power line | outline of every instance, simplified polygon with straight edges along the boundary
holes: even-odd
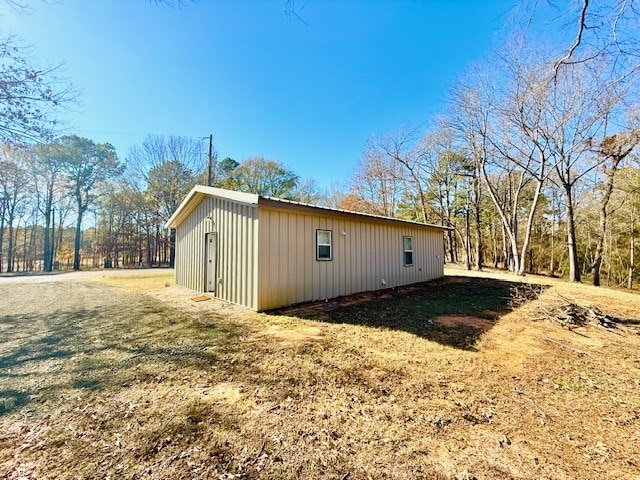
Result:
[[[174,135],[180,137],[192,139],[200,139],[200,137],[194,136],[175,134],[176,133],[170,134],[146,133],[124,132],[107,131],[87,130],[76,130],[77,132],[82,133],[88,133],[99,134],[112,135],[135,136],[145,137],[150,136],[167,136]]]

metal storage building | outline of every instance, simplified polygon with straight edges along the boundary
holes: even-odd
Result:
[[[321,300],[366,291],[371,291],[430,280],[443,276],[444,253],[443,246],[443,227],[323,207],[198,185],[193,188],[165,225],[176,230],[175,283],[196,291],[212,293],[215,297],[260,311],[307,301]]]

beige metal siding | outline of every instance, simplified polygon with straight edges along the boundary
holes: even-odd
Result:
[[[375,290],[425,281],[443,276],[443,230],[373,220],[347,219],[339,215],[320,215],[264,207],[259,207],[258,286],[258,311],[306,301],[318,300],[365,291]],[[316,261],[316,229],[332,230],[332,261]],[[413,236],[413,266],[404,266],[403,236]]]
[[[175,273],[177,284],[198,291],[205,291],[205,234],[211,232],[217,233],[217,274],[219,281],[215,296],[224,300],[257,309],[257,248],[258,230],[257,207],[215,197],[206,197],[176,229],[176,250]],[[211,220],[206,218],[211,215]]]

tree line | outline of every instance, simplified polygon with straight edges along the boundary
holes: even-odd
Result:
[[[174,252],[172,233],[163,226],[194,185],[207,183],[207,163],[201,140],[187,137],[150,135],[139,145],[132,148],[125,161],[120,161],[112,145],[96,143],[87,138],[71,135],[62,137],[50,143],[22,146],[5,141],[0,152],[0,272],[30,271],[95,267],[118,267],[172,265]],[[291,170],[278,162],[255,156],[240,163],[228,157],[214,164],[213,186],[312,203],[317,199],[315,182],[302,180]]]
[[[558,3],[556,46],[544,42],[538,26],[541,3],[518,2],[522,9],[509,17],[509,28],[497,49],[469,69],[451,88],[444,109],[420,128],[406,126],[368,139],[355,172],[347,183],[322,194],[313,181],[302,179],[284,164],[258,157],[239,162],[229,157],[216,161],[212,185],[224,188],[447,226],[445,245],[447,262],[464,262],[468,268],[496,267],[522,274],[529,272],[564,276],[575,282],[588,275],[594,283],[632,287],[636,278],[635,251],[640,203],[640,168],[637,151],[640,140],[640,111],[637,82],[640,71],[640,49],[636,33],[640,20],[635,2],[619,1],[604,4],[581,1],[572,9]],[[73,135],[55,138],[55,122],[48,113],[70,97],[70,88],[58,88],[53,72],[32,67],[11,38],[0,43],[0,85],[5,93],[0,102],[0,139],[4,140],[0,154],[0,271],[25,271],[96,266],[169,265],[173,264],[173,237],[163,226],[193,185],[208,182],[202,139],[149,136],[121,162],[112,146]]]
[[[638,210],[640,206],[640,172],[636,148],[640,140],[640,106],[638,102],[639,44],[633,33],[637,29],[639,16],[634,1],[595,6],[586,0],[580,3],[573,40],[565,50],[544,45],[535,35],[533,14],[528,13],[493,54],[476,64],[451,88],[444,111],[430,120],[427,130],[405,127],[369,140],[347,192],[337,204],[346,208],[444,225],[453,228],[446,235],[447,261],[462,261],[469,267],[497,266],[522,275],[527,272],[563,275],[574,282],[589,274],[595,286],[604,283],[631,287],[636,277],[634,251],[638,229]]]

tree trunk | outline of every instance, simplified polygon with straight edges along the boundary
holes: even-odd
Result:
[[[510,247],[510,251],[505,248],[511,255],[512,265],[510,265],[510,270],[515,273],[520,272],[518,250],[516,234],[517,234],[517,225],[510,225],[505,213],[499,204],[496,192],[492,187],[484,165],[483,166],[482,173],[487,186],[489,194],[499,215],[503,225],[503,232],[508,238]]]
[[[552,201],[551,205],[552,209],[551,224],[551,247],[550,256],[549,275],[554,278],[555,274],[555,221],[556,215],[555,204],[556,206],[555,197],[555,190],[553,190],[552,195]]]
[[[169,239],[170,247],[169,266],[170,268],[174,268],[175,264],[175,246],[176,232],[175,228],[170,230]]]
[[[14,232],[13,221],[13,212],[10,212],[8,218],[8,233],[9,239],[8,237],[7,260],[7,267],[6,272],[13,272],[14,268],[13,263],[14,237],[13,230]]]
[[[569,260],[569,281],[576,282],[580,282],[581,280],[576,242],[575,221],[571,185],[565,184],[565,207],[567,231],[567,244]]]
[[[4,251],[3,247],[4,243],[5,223],[6,206],[3,200],[2,202],[2,209],[0,212],[0,273],[4,272],[3,271],[3,261]]]
[[[630,256],[628,277],[627,288],[632,290],[633,286],[633,277],[635,269],[634,261],[635,239],[635,206],[632,206],[631,219],[630,244]]]
[[[539,200],[542,187],[542,181],[537,181],[536,189],[529,212],[525,233],[525,238],[521,248],[520,267],[518,274],[520,275],[524,275],[526,267],[525,265],[527,252],[529,249],[529,245],[531,241],[531,233],[533,226],[533,222],[535,214]]]
[[[74,243],[73,271],[77,271],[80,270],[80,258],[81,236],[81,228],[83,213],[84,213],[83,209],[79,205],[76,227]]]
[[[27,249],[28,239],[28,235],[27,222],[25,218],[25,221],[23,229],[23,243],[22,247],[23,251],[23,256],[22,254],[23,260],[22,271],[25,272],[27,271],[28,253]]]
[[[467,270],[471,270],[471,263],[470,252],[471,248],[470,241],[471,237],[470,232],[470,223],[469,204],[466,205],[465,212],[465,266]]]
[[[598,235],[595,255],[593,265],[592,263],[593,285],[596,286],[600,286],[600,273],[604,248],[607,223],[607,208],[610,200],[614,185],[614,177],[620,160],[614,158],[610,167],[607,171],[607,177],[604,194],[600,206],[600,214]]]
[[[44,234],[43,259],[44,263],[43,270],[46,272],[51,272],[53,263],[52,256],[52,246],[50,228],[51,230],[52,202],[52,194],[47,196],[45,203],[44,221],[45,219]]]
[[[483,247],[481,227],[481,211],[480,207],[481,197],[481,181],[476,166],[476,172],[473,179],[474,187],[474,204],[475,236],[475,269],[479,271],[482,270],[483,262]]]

